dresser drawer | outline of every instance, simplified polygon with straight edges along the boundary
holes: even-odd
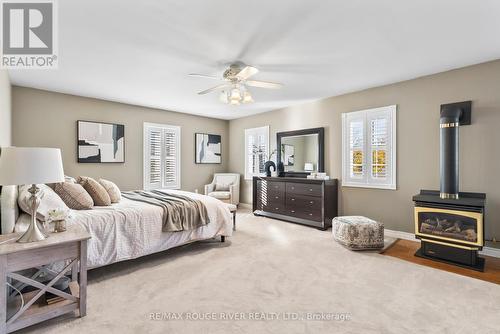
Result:
[[[282,192],[282,194],[285,190],[285,183],[283,182],[279,182],[267,181],[262,183],[263,191],[267,191],[269,193]]]
[[[285,205],[280,203],[268,203],[268,204],[263,206],[263,211],[281,214],[286,214]]]
[[[287,208],[291,208],[300,210],[315,211],[320,211],[322,207],[322,198],[320,197],[309,196],[293,194],[294,193],[287,193],[286,198],[286,204]]]
[[[298,208],[290,207],[287,206],[285,210],[286,211],[286,215],[298,218],[309,220],[317,221],[321,221],[323,220],[322,216],[322,212],[321,209],[317,210],[306,210]]]
[[[286,190],[287,194],[304,195],[320,197],[322,196],[322,185],[318,184],[313,184],[295,183],[287,182],[286,185]]]

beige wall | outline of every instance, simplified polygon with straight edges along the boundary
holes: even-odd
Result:
[[[500,146],[500,60],[417,79],[322,100],[315,102],[230,121],[230,171],[244,174],[244,128],[270,125],[271,148],[275,147],[275,132],[325,126],[325,169],[334,178],[341,178],[341,113],[388,105],[397,104],[397,190],[383,190],[352,188],[340,188],[340,212],[345,215],[364,215],[383,221],[389,229],[411,232],[413,227],[412,196],[422,189],[439,189],[439,104],[469,100],[473,100],[472,125],[460,129],[460,144],[461,156],[460,169],[461,191],[487,192],[486,236],[500,238]],[[251,202],[251,182],[242,182],[242,202]]]
[[[7,71],[5,70],[0,70],[0,147],[5,146],[11,146],[11,87]]]
[[[13,86],[12,91],[13,121],[13,144],[17,146],[35,146],[58,147],[62,149],[65,173],[72,176],[84,175],[104,178],[115,181],[123,190],[138,189],[143,188],[143,123],[148,122],[168,124],[181,126],[181,185],[184,190],[193,191],[197,188],[203,193],[203,185],[211,181],[213,173],[224,171],[228,168],[228,125],[227,121],[147,108],[100,100]],[[77,120],[85,120],[120,123],[125,125],[125,154],[126,162],[122,164],[82,164],[76,162]],[[198,165],[194,164],[194,137],[195,131],[222,135],[222,164]]]

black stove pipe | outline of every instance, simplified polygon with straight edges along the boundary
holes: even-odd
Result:
[[[459,132],[460,118],[462,115],[462,109],[452,104],[450,105],[441,105],[440,130],[440,197],[447,199],[458,199],[459,195]]]

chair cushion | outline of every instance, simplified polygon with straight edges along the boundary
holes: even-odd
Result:
[[[216,183],[215,187],[215,191],[220,192],[218,191],[222,191],[226,192],[229,191],[231,183]]]
[[[340,216],[342,217],[337,217],[332,220],[332,232],[335,240],[348,248],[354,250],[374,249],[383,248],[384,244],[384,224],[362,216]]]
[[[210,196],[219,199],[230,199],[231,193],[228,191],[216,191],[208,194],[208,196]]]

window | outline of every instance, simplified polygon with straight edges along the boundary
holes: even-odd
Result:
[[[155,189],[162,188],[179,189],[181,184],[180,175],[180,137],[181,131],[180,127],[160,124],[144,123],[144,146],[143,150],[144,158],[143,181],[144,189]]]
[[[347,186],[376,188],[389,189],[396,189],[396,105],[342,114],[342,137],[343,157],[342,172],[343,176],[342,185]]]
[[[261,175],[265,172],[264,165],[267,160],[269,152],[269,126],[259,127],[260,128],[245,129],[245,179],[250,180],[253,176],[257,176]]]

